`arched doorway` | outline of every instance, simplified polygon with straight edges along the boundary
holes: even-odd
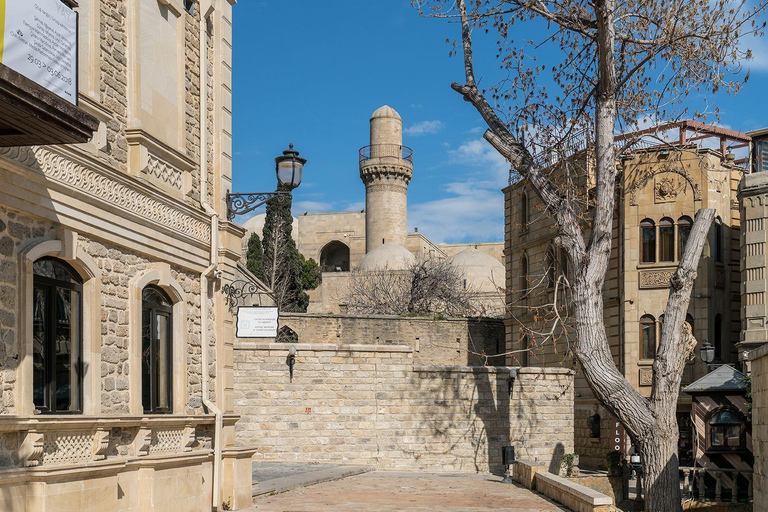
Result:
[[[347,245],[338,241],[332,241],[325,245],[321,251],[320,260],[320,265],[323,272],[346,272],[350,270],[350,251]]]

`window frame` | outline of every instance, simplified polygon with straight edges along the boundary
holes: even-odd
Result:
[[[735,408],[730,406],[723,406],[715,409],[708,414],[705,421],[706,431],[706,452],[728,452],[741,451],[745,449],[745,435],[746,429],[745,416],[742,412]],[[726,411],[731,413],[742,419],[740,423],[711,423],[715,416]],[[733,426],[738,424],[739,430],[739,441],[737,445],[733,446],[728,444],[728,426]],[[713,427],[718,428],[724,428],[723,435],[724,445],[713,444],[713,437],[714,431]]]
[[[683,254],[693,226],[693,220],[689,216],[685,215],[679,218],[677,222],[677,237],[676,242],[677,246],[676,251],[678,261],[682,260]],[[685,237],[682,236],[682,229],[687,226],[687,233]]]
[[[149,371],[150,389],[149,394],[150,404],[148,408],[144,401],[144,362],[142,356],[141,367],[141,406],[144,414],[173,414],[174,380],[173,364],[174,358],[174,334],[173,301],[163,289],[153,284],[148,284],[142,289],[141,314],[141,325],[143,330],[145,315],[149,311],[150,319],[150,333],[157,333],[157,320],[159,316],[167,317],[166,330],[166,341],[167,347],[166,370],[167,379],[166,388],[166,399],[167,407],[158,407],[156,403],[160,397],[156,395],[158,374],[156,367],[156,358],[150,356],[150,366]],[[146,301],[143,296],[145,289],[151,289],[160,294],[168,302],[168,306],[157,303]],[[155,354],[154,342],[158,341],[152,336],[150,340],[149,355]],[[142,352],[144,349],[144,337],[142,332],[141,342]]]
[[[639,223],[640,235],[640,242],[639,259],[641,264],[649,264],[656,263],[658,259],[657,254],[658,238],[656,230],[656,222],[649,218],[645,218]],[[645,231],[649,229],[653,236],[649,243],[653,246],[649,249],[649,253],[648,257],[651,259],[646,259],[645,242]]]
[[[44,405],[34,404],[34,369],[33,371],[32,402],[35,410],[43,414],[83,414],[84,406],[84,387],[85,383],[83,359],[84,355],[84,281],[82,277],[70,264],[63,260],[52,256],[44,256],[32,262],[32,270],[33,284],[32,291],[33,301],[32,320],[34,326],[34,297],[37,289],[46,289],[45,321],[48,327],[46,330],[43,350],[45,355],[44,360]],[[55,406],[56,402],[56,350],[55,327],[57,319],[56,289],[64,289],[77,292],[79,296],[79,313],[77,319],[79,326],[77,330],[78,357],[74,369],[79,383],[77,397],[77,408],[72,410],[57,410]],[[66,282],[53,278],[38,275],[34,273],[34,264],[43,261],[52,261],[61,266],[72,276],[75,283]],[[31,353],[34,360],[34,345]]]
[[[640,360],[651,360],[655,359],[657,344],[658,343],[657,339],[658,335],[657,330],[658,328],[656,319],[653,315],[645,314],[640,317],[639,322],[640,327],[639,334],[639,338]],[[646,344],[644,338],[644,333],[646,329],[642,326],[649,326],[649,330],[653,335],[653,357],[650,358],[646,357]]]
[[[675,232],[675,223],[670,217],[663,217],[659,222],[657,226],[658,231],[657,234],[657,259],[659,263],[673,263],[676,261]],[[667,254],[663,253],[665,248],[667,249]]]

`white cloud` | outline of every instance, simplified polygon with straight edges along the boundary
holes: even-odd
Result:
[[[502,241],[504,237],[504,209],[502,189],[508,184],[509,164],[483,139],[473,139],[465,142],[456,149],[447,151],[448,159],[444,165],[465,169],[464,173],[455,180],[445,184],[443,188],[448,197],[409,206],[409,226],[411,230],[416,227],[433,241],[439,243]]]
[[[365,201],[357,201],[347,205],[344,209],[344,211],[360,211],[365,209]]]
[[[417,123],[403,130],[405,134],[412,136],[419,136],[429,134],[434,134],[440,131],[444,127],[444,123],[439,120],[425,120]]]

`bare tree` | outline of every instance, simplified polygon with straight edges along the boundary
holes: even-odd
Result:
[[[571,272],[570,289],[575,336],[573,351],[596,398],[620,420],[641,454],[647,481],[645,510],[664,511],[681,509],[678,469],[676,408],[684,366],[696,343],[689,330],[683,327],[701,251],[715,213],[712,209],[701,209],[697,214],[684,254],[671,280],[665,317],[654,363],[650,398],[644,397],[628,383],[614,363],[606,333],[603,314],[603,290],[610,257],[616,191],[617,159],[635,140],[616,148],[614,134],[642,118],[665,119],[686,113],[680,104],[690,91],[739,90],[741,79],[726,79],[751,53],[742,46],[745,34],[762,35],[757,17],[765,11],[764,2],[750,9],[743,1],[717,0],[587,0],[413,0],[420,10],[428,3],[432,17],[456,17],[461,22],[461,45],[465,74],[464,84],[453,83],[451,87],[475,108],[489,126],[483,137],[510,162],[512,169],[534,189],[556,222],[558,232],[555,242],[566,253]],[[476,82],[473,62],[472,27],[498,33],[498,55],[508,77],[497,86],[483,91]],[[571,172],[553,172],[549,153],[566,155],[587,146],[594,157],[586,183]],[[546,55],[559,59],[553,66],[542,58]],[[538,40],[530,41],[532,32]]]
[[[453,317],[476,315],[478,311],[474,304],[472,287],[465,285],[463,272],[446,261],[430,258],[414,262],[407,270],[382,270],[370,272],[353,271],[345,301],[349,310],[356,313],[371,314],[427,315],[441,315]]]

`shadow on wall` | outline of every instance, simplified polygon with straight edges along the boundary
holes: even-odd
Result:
[[[562,443],[558,442],[553,452],[552,457],[550,461],[548,471],[550,473],[558,475],[560,472],[562,461],[562,457],[565,453],[564,447]]]

